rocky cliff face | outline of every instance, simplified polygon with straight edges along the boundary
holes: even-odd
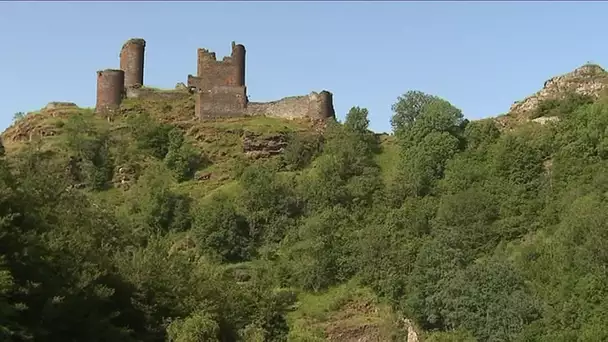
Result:
[[[281,154],[287,145],[287,136],[283,134],[275,134],[267,136],[262,136],[254,134],[250,132],[245,132],[242,138],[243,147],[243,151],[246,156],[254,159],[263,158],[275,155]]]
[[[2,134],[2,138],[4,142],[26,142],[39,137],[48,137],[57,135],[61,131],[57,121],[44,120],[49,118],[64,119],[82,110],[76,104],[69,102],[51,102],[39,111],[28,113],[23,118],[15,120],[12,125],[5,130]]]
[[[600,66],[593,64],[586,64],[569,73],[554,77],[546,81],[542,89],[536,93],[528,97],[521,101],[515,102],[510,109],[510,114],[517,116],[525,116],[536,109],[541,101],[545,100],[558,98],[569,92],[574,92],[583,95],[598,97],[602,91],[608,87],[608,73]]]

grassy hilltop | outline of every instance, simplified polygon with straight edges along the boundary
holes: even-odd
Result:
[[[415,91],[407,92],[394,103],[393,136],[370,133],[366,109],[353,106],[343,123],[249,117],[200,121],[193,118],[194,100],[129,99],[109,118],[71,104],[56,103],[18,118],[2,135],[0,265],[0,340],[5,341],[405,341],[608,341],[608,275],[606,271],[608,167],[608,99],[603,93],[606,74],[601,68],[586,66],[548,81],[542,91],[514,105],[508,115],[469,122],[457,108],[439,97]]]

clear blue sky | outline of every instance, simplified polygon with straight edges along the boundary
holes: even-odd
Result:
[[[547,78],[570,71],[588,61],[608,65],[608,37],[605,32],[608,3],[592,2],[305,2],[70,2],[56,3],[2,2],[0,8],[0,129],[10,126],[14,112],[36,110],[51,101],[72,101],[81,106],[94,106],[96,84],[95,71],[119,66],[118,54],[123,42],[132,37],[142,37],[147,41],[144,83],[151,86],[172,87],[196,72],[196,48],[205,47],[217,52],[218,57],[229,54],[231,41],[242,43],[247,47],[247,84],[251,100],[262,101],[327,89],[333,92],[337,115],[341,120],[352,105],[369,108],[372,130],[390,131],[391,105],[401,93],[414,89],[443,97],[459,108],[470,119],[492,116],[506,112],[512,103],[540,89]]]

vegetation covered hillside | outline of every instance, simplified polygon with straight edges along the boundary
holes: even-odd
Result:
[[[608,209],[608,98],[570,95],[542,102],[535,117],[547,114],[560,118],[540,124],[531,120],[502,131],[496,119],[469,122],[449,101],[412,90],[399,97],[393,107],[393,137],[369,132],[367,109],[352,107],[343,123],[329,122],[322,124],[257,117],[207,121],[192,120],[193,101],[128,100],[114,117],[96,117],[90,110],[58,104],[19,118],[3,135],[5,153],[0,162],[0,252],[0,341],[415,341],[608,341],[608,275],[605,266],[608,261]]]

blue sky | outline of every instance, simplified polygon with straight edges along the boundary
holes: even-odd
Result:
[[[229,54],[231,41],[242,43],[247,47],[247,85],[251,101],[264,101],[326,89],[333,92],[337,115],[341,120],[351,106],[367,107],[370,112],[371,128],[377,131],[390,131],[391,106],[399,95],[414,89],[440,96],[461,109],[467,118],[474,119],[506,113],[512,103],[540,89],[546,79],[571,70],[589,61],[608,66],[608,47],[605,23],[608,3],[596,2],[243,2],[1,2],[0,10],[0,129],[8,128],[15,112],[36,110],[51,101],[71,101],[83,106],[95,106],[96,70],[119,67],[118,53],[123,42],[132,37],[141,37],[147,40],[144,83],[151,86],[174,87],[177,82],[185,82],[188,74],[196,74],[196,48],[205,47],[217,52],[218,57]]]

